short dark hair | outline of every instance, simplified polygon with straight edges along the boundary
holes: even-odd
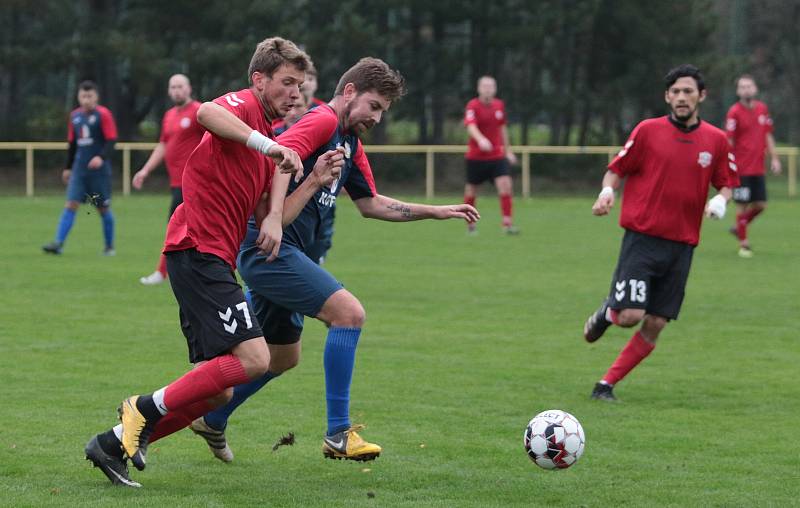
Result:
[[[755,85],[755,79],[753,75],[746,73],[745,73],[736,78],[735,84],[738,86],[739,82],[743,79],[749,80],[753,82]]]
[[[377,58],[367,57],[360,60],[342,75],[335,90],[334,95],[342,95],[346,84],[353,83],[358,93],[373,91],[393,102],[403,96],[406,92],[404,79],[398,70],[392,69],[383,61]]]
[[[705,88],[705,81],[700,71],[696,66],[689,64],[682,64],[670,70],[665,77],[665,90],[668,90],[679,78],[686,77],[691,77],[697,82],[698,91],[702,92]]]
[[[258,44],[252,57],[248,70],[248,79],[252,84],[252,76],[254,72],[260,72],[271,78],[274,72],[283,65],[286,64],[294,66],[297,70],[305,72],[312,64],[310,57],[303,51],[296,46],[293,42],[279,37],[272,37],[264,40]]]
[[[80,91],[93,91],[91,90],[97,91],[98,89],[97,84],[94,82],[90,80],[85,80],[80,83],[79,82],[78,89]]]

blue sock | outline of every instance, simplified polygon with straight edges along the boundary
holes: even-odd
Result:
[[[114,223],[115,225],[114,216],[109,208],[105,213],[101,214],[104,237],[105,237],[105,244],[106,248],[112,248],[114,244]]]
[[[245,286],[244,293],[246,301],[250,310],[251,314],[254,313],[254,308],[252,300],[251,292],[249,288],[250,287]]]
[[[327,434],[332,435],[350,427],[349,410],[350,389],[355,360],[356,349],[361,330],[360,328],[353,328],[331,327],[328,333],[324,353],[324,361],[328,425]]]
[[[73,225],[76,214],[76,211],[68,208],[64,208],[61,215],[57,228],[56,237],[55,239],[57,243],[63,244],[67,237]]]
[[[228,420],[232,413],[251,396],[253,395],[270,381],[280,375],[268,371],[263,376],[248,383],[235,386],[232,399],[225,405],[220,407],[205,415],[204,419],[207,425],[217,430],[225,430]]]

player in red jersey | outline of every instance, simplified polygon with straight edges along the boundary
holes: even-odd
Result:
[[[205,130],[197,121],[196,116],[200,103],[191,97],[192,90],[189,78],[182,74],[175,74],[169,79],[168,94],[175,105],[164,114],[159,142],[142,168],[134,175],[132,182],[134,189],[141,190],[146,179],[164,161],[167,168],[172,199],[168,219],[172,216],[176,208],[183,202],[181,186],[183,169],[191,153],[201,140]],[[166,257],[162,254],[155,272],[139,279],[143,285],[161,284],[167,278]]]
[[[184,203],[179,206],[170,221],[164,250],[171,284],[180,308],[180,323],[188,342],[190,361],[195,365],[194,369],[166,386],[147,395],[128,397],[119,408],[121,424],[91,439],[85,449],[87,458],[115,484],[138,487],[128,476],[127,458],[140,470],[145,468],[147,443],[177,431],[231,397],[232,387],[262,376],[269,367],[270,355],[259,324],[252,317],[243,293],[233,273],[240,244],[246,233],[248,217],[254,213],[257,204],[270,190],[275,163],[284,172],[297,172],[303,167],[297,153],[272,141],[271,120],[287,113],[297,100],[310,58],[290,41],[275,37],[262,41],[257,47],[249,66],[250,88],[226,94],[199,107],[197,119],[208,131],[186,163],[183,178]],[[320,157],[296,198],[284,199],[272,200],[268,216],[260,222],[259,244],[274,255],[280,246],[283,221],[291,222],[308,200],[324,185],[330,185],[344,160],[339,152],[329,151]]]
[[[489,179],[493,181],[499,197],[501,207],[503,231],[508,234],[518,234],[519,230],[513,225],[512,214],[512,181],[508,164],[516,164],[516,157],[510,149],[504,102],[496,98],[497,86],[495,79],[490,76],[483,76],[478,81],[477,86],[478,96],[467,103],[465,111],[464,124],[469,135],[468,148],[466,155],[466,178],[464,202],[475,207],[478,186]],[[475,223],[470,223],[467,230],[472,234],[476,233]]]
[[[665,99],[670,108],[670,115],[642,121],[633,131],[623,148],[609,166],[602,183],[603,188],[592,209],[594,215],[607,215],[614,204],[614,190],[626,179],[620,221],[625,232],[609,295],[597,311],[590,316],[584,327],[584,337],[589,343],[598,340],[612,323],[627,328],[642,323],[601,381],[596,384],[591,396],[595,399],[614,401],[613,386],[654,350],[656,341],[669,320],[677,319],[683,298],[694,249],[698,242],[703,216],[719,219],[723,217],[734,186],[738,183],[735,163],[724,132],[699,119],[699,105],[706,97],[704,81],[698,69],[691,65],[682,65],[667,73]],[[706,203],[710,183],[720,192]]]
[[[739,101],[730,108],[727,114],[725,126],[733,153],[736,157],[741,185],[733,190],[733,195],[737,210],[735,226],[731,228],[731,233],[737,236],[740,245],[739,256],[749,259],[753,254],[747,236],[748,225],[766,208],[765,162],[764,157],[766,151],[770,158],[770,167],[773,173],[777,174],[781,173],[781,162],[775,150],[775,143],[773,135],[773,123],[766,105],[762,102],[755,99],[758,90],[753,77],[749,75],[743,75],[737,79],[737,94]]]

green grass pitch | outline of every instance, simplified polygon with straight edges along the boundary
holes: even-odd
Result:
[[[114,199],[118,230],[117,257],[102,258],[101,226],[95,212],[82,207],[63,257],[43,256],[39,247],[51,239],[62,204],[62,197],[0,198],[2,289],[0,296],[0,505],[19,506],[477,506],[785,506],[796,504],[800,477],[800,367],[800,345],[797,322],[800,310],[800,202],[786,199],[782,188],[752,229],[754,259],[737,258],[735,241],[726,230],[733,220],[706,223],[695,259],[680,320],[668,325],[654,354],[617,387],[618,405],[591,401],[588,393],[632,333],[614,327],[594,346],[583,343],[581,325],[607,291],[622,234],[615,217],[591,217],[592,196],[515,201],[520,237],[501,236],[496,198],[484,195],[477,201],[483,215],[478,237],[466,237],[464,226],[456,221],[395,224],[361,219],[347,197],[340,200],[334,245],[326,266],[363,302],[368,316],[359,349],[352,393],[352,420],[369,425],[363,435],[385,447],[381,458],[366,464],[324,460],[320,450],[325,421],[322,358],[325,327],[308,322],[301,365],[263,390],[237,412],[228,430],[236,460],[227,465],[213,459],[202,441],[186,430],[151,446],[147,471],[131,471],[142,490],[115,488],[83,459],[83,445],[95,433],[115,424],[117,403],[130,394],[153,391],[187,369],[186,345],[178,327],[176,306],[169,286],[142,287],[137,279],[153,270],[163,235],[168,197],[149,195]],[[541,471],[524,455],[522,428],[534,414],[555,407],[577,415],[587,434],[585,455],[571,470]],[[296,435],[297,445],[272,451],[272,445],[289,431]]]

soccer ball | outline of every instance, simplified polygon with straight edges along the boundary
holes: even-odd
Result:
[[[583,454],[585,443],[585,434],[579,421],[572,414],[559,410],[548,410],[538,414],[529,422],[524,432],[524,447],[530,459],[539,466],[545,469],[565,469],[574,464]]]

